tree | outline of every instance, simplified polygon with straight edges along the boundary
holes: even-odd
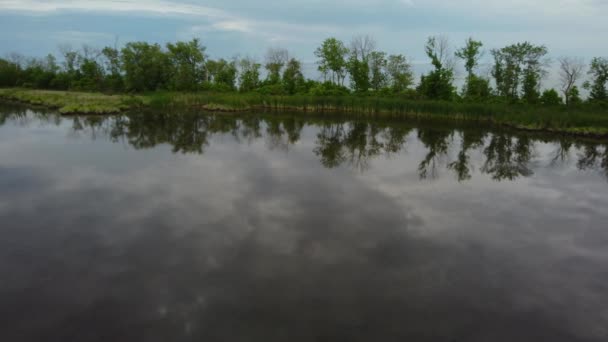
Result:
[[[78,74],[79,75],[78,79],[74,81],[73,85],[76,89],[83,90],[92,91],[101,89],[103,84],[104,76],[103,68],[95,59],[91,58],[83,58],[83,60],[80,64],[80,68]]]
[[[476,75],[468,76],[467,82],[463,90],[463,96],[465,100],[472,101],[484,101],[492,96],[492,91],[489,80],[485,78]]]
[[[528,102],[535,102],[538,98],[538,90],[540,87],[540,80],[544,72],[544,68],[545,64],[543,58],[547,53],[547,48],[544,46],[536,46],[525,42],[515,44],[499,49],[492,50],[492,54],[494,58],[494,64],[492,75],[494,77],[498,94],[511,101],[515,101],[520,98],[520,87],[521,89],[521,96]]]
[[[259,78],[260,75],[259,70],[261,68],[261,64],[257,63],[253,58],[247,57],[239,60],[240,73],[240,77],[239,79],[240,83],[239,90],[242,92],[247,92],[252,91],[259,87],[260,83]]]
[[[144,42],[129,42],[121,51],[122,65],[124,69],[125,77],[125,86],[127,91],[151,91],[166,88],[168,82],[171,65],[170,60],[159,44],[151,44]]]
[[[454,61],[448,37],[443,35],[437,36],[432,36],[428,38],[427,43],[425,47],[425,51],[427,55],[432,61],[433,66],[437,69],[444,69],[453,72],[454,66]]]
[[[522,98],[526,103],[531,104],[536,104],[540,98],[539,84],[540,82],[539,77],[536,72],[532,72],[529,70],[524,71],[524,77],[522,87]]]
[[[292,95],[298,92],[304,85],[305,81],[301,68],[301,64],[297,59],[291,58],[288,62],[285,68],[283,75],[283,82],[285,90],[288,94]]]
[[[540,102],[544,105],[549,106],[556,106],[562,104],[562,100],[558,92],[554,89],[547,89],[549,90],[545,90],[540,98]]]
[[[18,85],[19,78],[21,73],[21,67],[17,64],[10,61],[4,59],[0,59],[0,87],[13,87]]]
[[[440,35],[439,37],[429,37],[425,49],[426,53],[435,69],[428,74],[422,76],[418,89],[421,94],[430,99],[451,100],[454,90],[453,83],[453,62],[450,58],[448,39]]]
[[[315,56],[319,58],[318,65],[318,69],[324,76],[326,81],[329,75],[329,81],[335,84],[343,85],[346,74],[346,68],[347,66],[346,57],[349,52],[343,42],[335,38],[327,38],[315,52]]]
[[[597,57],[592,60],[588,74],[593,77],[592,84],[587,83],[587,87],[586,88],[590,89],[590,101],[604,101],[608,100],[608,92],[606,88],[606,84],[608,81],[608,58],[603,58]]]
[[[64,69],[68,74],[73,75],[79,67],[78,63],[81,58],[80,54],[76,51],[72,49],[71,45],[59,45],[59,50],[64,60]]]
[[[102,88],[104,80],[104,69],[100,62],[100,58],[102,55],[102,51],[94,47],[84,44],[77,56],[77,68],[71,80],[70,87],[81,90],[92,91],[98,90]]]
[[[207,71],[207,81],[211,82],[215,85],[218,90],[235,90],[238,72],[237,65],[236,61],[229,62],[224,59],[220,59],[216,61],[210,60],[207,61],[206,69]]]
[[[183,91],[193,91],[197,89],[204,78],[205,68],[205,52],[206,48],[202,45],[198,39],[194,39],[188,42],[178,42],[174,44],[170,43],[167,44],[168,56],[171,62],[171,79],[170,84],[172,89]]]
[[[576,84],[582,75],[584,71],[585,67],[584,63],[581,59],[575,58],[565,57],[559,58],[560,69],[559,73],[561,85],[561,90],[564,96],[566,105],[570,105],[570,100],[571,94],[573,87],[576,87]]]
[[[105,79],[106,89],[114,91],[122,91],[124,87],[123,79],[121,72],[121,58],[119,50],[115,47],[105,47],[102,51],[102,55],[104,59],[105,63],[105,73],[106,75]]]
[[[483,43],[470,38],[465,41],[465,46],[456,51],[455,55],[464,61],[466,72],[467,70],[467,77],[463,92],[463,98],[471,100],[481,100],[490,96],[490,92],[489,81],[476,75],[475,70],[483,54],[481,50]]]
[[[545,62],[542,59],[548,52],[546,47],[542,46],[535,46],[525,43],[519,46],[519,47],[523,53],[524,58],[523,61],[525,68],[523,73],[524,79],[522,88],[523,92],[522,96],[525,101],[529,103],[535,103],[539,100],[540,92],[539,93],[541,79],[545,72],[544,67]]]
[[[54,80],[59,70],[55,57],[49,54],[47,57],[41,59],[33,58],[26,59],[23,63],[23,67],[16,70],[20,72],[16,75],[18,79],[15,85],[41,89],[51,89],[54,85]]]
[[[390,86],[395,93],[399,93],[404,91],[410,87],[413,83],[413,73],[410,65],[405,56],[401,55],[392,55],[388,57],[387,64],[387,74],[389,81]]]
[[[276,48],[269,48],[266,54],[265,61],[265,67],[268,72],[267,82],[271,84],[276,84],[280,83],[281,79],[281,71],[288,61],[289,59],[289,54],[286,49]]]
[[[359,35],[352,38],[350,45],[350,53],[360,60],[367,60],[370,54],[375,50],[376,46],[376,42],[371,36],[365,35]]]
[[[347,65],[347,69],[350,75],[351,87],[355,92],[362,93],[367,92],[370,87],[370,83],[369,74],[370,74],[369,65],[367,59],[361,60],[354,54],[350,55]]]
[[[455,56],[463,60],[465,64],[465,68],[468,74],[469,78],[472,77],[482,55],[481,47],[483,47],[483,43],[479,41],[476,41],[470,38],[465,41],[465,46],[460,49],[456,51]]]
[[[582,103],[582,100],[580,96],[580,92],[577,86],[576,85],[572,87],[568,95],[570,105],[578,105]]]
[[[377,91],[386,86],[388,79],[386,70],[388,65],[385,52],[374,51],[369,54],[368,58],[368,62],[370,71],[370,84],[371,88]]]
[[[350,75],[351,87],[355,92],[362,93],[367,92],[372,85],[371,82],[372,64],[371,57],[374,52],[376,42],[369,36],[355,36],[350,43],[349,57],[347,65],[347,69]]]

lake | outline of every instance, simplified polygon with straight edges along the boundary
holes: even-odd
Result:
[[[525,134],[470,125],[453,126],[432,122],[366,121],[297,114],[267,114],[137,113],[119,116],[62,117],[52,112],[5,104],[0,106],[0,341],[399,341],[608,341],[608,151],[605,144],[554,136]]]

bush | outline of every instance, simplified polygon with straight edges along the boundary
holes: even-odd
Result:
[[[268,84],[263,86],[256,90],[259,94],[266,95],[287,95],[287,93],[284,88],[282,84]]]
[[[540,99],[541,103],[546,106],[555,106],[560,105],[562,104],[562,100],[558,93],[555,89],[550,89],[544,91]]]
[[[315,96],[344,96],[350,94],[350,90],[346,87],[339,85],[334,84],[330,82],[326,82],[324,83],[319,83],[311,88],[309,91],[309,94]]]

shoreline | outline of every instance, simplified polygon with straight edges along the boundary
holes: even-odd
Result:
[[[268,111],[273,112],[284,111],[296,113],[330,115],[343,114],[347,116],[372,119],[380,117],[410,120],[415,119],[419,120],[430,119],[452,122],[477,122],[497,127],[504,127],[521,131],[604,140],[608,140],[608,127],[585,126],[565,127],[541,125],[544,113],[535,114],[512,111],[508,108],[503,108],[504,112],[496,114],[487,113],[479,114],[468,114],[465,110],[460,111],[457,105],[452,106],[448,103],[438,104],[420,102],[412,104],[391,99],[392,109],[384,109],[380,107],[381,102],[388,100],[382,98],[360,99],[356,98],[320,99],[315,103],[309,98],[285,97],[256,97],[246,94],[168,93],[108,95],[99,93],[13,89],[0,89],[0,101],[7,101],[56,110],[62,115],[113,115],[141,109],[180,109],[199,110],[211,113],[249,113],[255,111]],[[409,107],[426,107],[443,106],[434,112]],[[532,121],[537,118],[540,122],[518,123],[517,118]],[[577,115],[584,116],[586,114],[573,114],[567,113],[566,117],[571,119]],[[486,109],[482,106],[469,105],[473,109]],[[299,105],[287,104],[299,100],[303,103]]]

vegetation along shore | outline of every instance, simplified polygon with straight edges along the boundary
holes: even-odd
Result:
[[[445,36],[429,37],[424,48],[433,68],[416,82],[411,65],[406,55],[390,55],[376,49],[376,42],[368,36],[356,36],[349,45],[335,38],[328,38],[314,51],[321,80],[312,80],[304,78],[301,61],[290,56],[287,50],[278,48],[269,49],[263,63],[250,58],[210,59],[199,39],[162,45],[143,42],[130,42],[121,47],[107,47],[100,49],[85,46],[79,50],[63,47],[59,58],[51,54],[44,58],[29,58],[16,54],[0,60],[0,98],[58,109],[62,114],[83,113],[114,113],[143,108],[185,107],[213,111],[281,110],[328,113],[347,113],[351,115],[433,118],[487,122],[523,129],[549,131],[608,138],[608,58],[596,57],[587,63],[581,59],[565,57],[558,59],[560,89],[548,89],[541,84],[549,69],[546,47],[525,42],[491,50],[492,63],[487,78],[478,71],[483,51],[483,43],[470,38],[454,52]],[[460,88],[455,86],[455,70],[459,60],[467,73]],[[584,87],[589,95],[583,98],[579,87]]]

